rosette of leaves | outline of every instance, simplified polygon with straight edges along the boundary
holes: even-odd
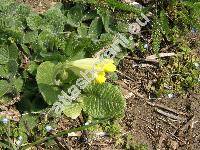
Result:
[[[19,76],[18,71],[18,62],[17,64],[18,55],[17,46],[14,44],[10,44],[9,46],[7,45],[0,45],[0,103],[4,103],[3,104],[11,101],[13,96],[9,96],[12,95],[19,95],[19,91],[20,93],[23,85],[23,81],[21,77]]]

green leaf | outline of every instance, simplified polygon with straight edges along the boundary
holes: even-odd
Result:
[[[21,135],[23,139],[22,142],[23,143],[27,142],[28,138],[27,135],[33,135],[34,133],[34,129],[37,125],[38,127],[38,116],[35,116],[30,114],[26,114],[22,116],[19,123],[19,128],[18,128],[20,135],[20,137]]]
[[[35,76],[37,71],[37,69],[39,65],[37,64],[33,61],[31,61],[29,66],[28,67],[27,71],[31,74]]]
[[[19,51],[17,45],[13,43],[14,44],[12,44],[8,46],[9,52],[9,59],[11,60],[15,60],[19,57],[18,56]]]
[[[45,101],[50,105],[51,105],[58,100],[58,95],[60,94],[61,90],[57,87],[55,86],[54,81],[54,76],[55,72],[54,72],[56,69],[56,65],[53,63],[48,61],[43,63],[38,67],[37,72],[36,78],[39,89]]]
[[[116,0],[106,0],[106,1],[112,8],[116,9],[120,9],[120,10],[133,12],[139,15],[140,15],[141,12],[142,11],[134,6],[124,3],[120,2]]]
[[[9,60],[9,50],[8,49],[4,47],[0,47],[0,64],[6,64]]]
[[[10,60],[7,64],[9,75],[10,78],[13,78],[17,73],[18,69],[18,65],[16,61],[14,60]]]
[[[5,80],[0,80],[0,97],[1,97],[8,92],[11,88],[10,84]]]
[[[59,8],[60,7],[54,7],[50,9],[46,12],[45,11],[44,18],[44,22],[46,23],[43,28],[43,30],[51,30],[53,33],[62,32],[64,31],[64,25],[66,21],[66,18]]]
[[[169,26],[168,19],[166,15],[164,10],[160,12],[160,18],[161,26],[163,34],[167,34],[165,35],[169,34]]]
[[[76,56],[76,58],[78,58],[77,56],[81,56],[81,57],[83,56],[85,52],[84,50],[87,50],[88,47],[91,46],[91,39],[89,38],[80,38],[76,33],[72,32],[69,36],[67,40],[66,40],[64,52],[65,56],[69,57],[69,59],[70,59]]]
[[[67,23],[72,26],[75,27],[76,27],[80,26],[81,20],[83,17],[84,16],[83,11],[83,7],[81,5],[77,5],[73,7],[72,7],[67,14]]]
[[[26,20],[27,22],[27,24],[31,30],[36,30],[40,29],[43,24],[43,21],[41,17],[36,13],[33,13],[29,14],[29,15]]]
[[[48,31],[43,31],[39,34],[38,38],[38,42],[41,47],[44,47],[42,48],[43,52],[44,50],[46,51],[48,50],[52,52],[58,49],[60,41],[59,40],[56,35],[55,36],[52,32]]]
[[[3,10],[3,6],[4,7],[8,6],[14,2],[14,0],[1,0],[0,3],[1,8],[0,6],[1,9],[0,10]]]
[[[127,33],[128,31],[129,26],[128,22],[126,22],[118,21],[115,26],[116,30],[121,33],[122,32]]]
[[[12,97],[10,97],[6,95],[5,95],[1,97],[0,98],[0,104],[5,104],[9,103],[13,100]],[[1,91],[1,90],[0,89],[0,91]]]
[[[162,39],[160,28],[160,27],[157,22],[155,22],[152,35],[153,43],[152,41],[152,46],[153,50],[155,53],[159,53],[161,41]]]
[[[29,46],[24,45],[26,44],[21,44],[21,46],[26,55],[30,56],[30,51],[28,47]]]
[[[32,43],[36,41],[38,36],[38,32],[36,31],[31,31],[33,32],[28,32],[24,35],[23,40],[24,45],[25,44],[30,43]]]
[[[79,101],[77,102],[73,102],[68,104],[70,105],[67,105],[63,111],[64,114],[68,117],[73,118],[71,119],[76,119],[81,113],[83,107],[83,103]]]
[[[26,5],[22,3],[23,4],[21,4],[17,6],[17,11],[16,9],[17,14],[21,17],[25,17],[24,18],[28,16],[31,10],[30,7],[29,7]]]
[[[19,77],[20,78],[13,79],[12,83],[13,81],[13,85],[17,92],[21,92],[23,85],[23,80]]]
[[[97,13],[101,16],[104,27],[107,32],[110,32],[111,31],[110,27],[111,23],[111,15],[110,11],[106,8],[98,8]]]
[[[8,68],[7,65],[0,65],[0,77],[3,78],[8,78],[9,74],[8,72]]]
[[[125,104],[125,100],[122,95],[120,89],[116,86],[113,85],[109,83],[105,83],[105,84],[92,85],[85,89],[85,94],[83,102],[84,102],[84,111],[90,116],[95,119],[113,118],[121,116],[125,115],[124,114]]]
[[[88,32],[89,37],[93,39],[94,40],[98,40],[98,37],[101,35],[103,27],[102,28],[102,23],[99,17],[98,17],[94,19],[91,24]]]
[[[86,26],[86,25],[82,23],[77,29],[78,34],[83,38],[87,36],[88,36],[88,26]]]

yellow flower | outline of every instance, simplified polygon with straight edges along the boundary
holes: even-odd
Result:
[[[114,65],[114,61],[112,60],[107,59],[106,61],[105,59],[105,62],[103,66],[104,73],[105,72],[112,72],[116,71],[116,66]]]
[[[82,59],[74,61],[73,61],[69,64],[71,65],[70,69],[78,75],[80,75],[80,71],[93,71],[94,73],[95,81],[100,84],[105,82],[106,81],[106,77],[105,77],[107,72],[112,72],[116,71],[116,66],[114,65],[114,61],[111,59],[105,59],[89,58],[85,58],[87,59]]]
[[[105,72],[101,72],[97,74],[96,79],[95,77],[96,82],[101,84],[105,82],[106,81]]]

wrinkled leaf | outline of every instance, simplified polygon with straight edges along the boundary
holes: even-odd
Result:
[[[125,100],[122,95],[120,89],[116,86],[113,85],[109,83],[105,83],[105,84],[92,85],[85,89],[85,94],[83,102],[84,102],[84,110],[87,114],[93,118],[98,119],[108,118],[112,118],[122,116],[124,115],[125,104]]]

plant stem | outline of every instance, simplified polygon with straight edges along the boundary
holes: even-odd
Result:
[[[100,121],[93,123],[92,123],[89,125],[87,125],[71,129],[62,131],[54,135],[47,137],[41,139],[29,144],[25,145],[21,147],[21,150],[27,149],[28,148],[42,143],[48,140],[55,139],[53,138],[60,137],[69,133],[83,130],[88,129],[88,128],[103,122],[107,121],[107,119],[105,120]]]

